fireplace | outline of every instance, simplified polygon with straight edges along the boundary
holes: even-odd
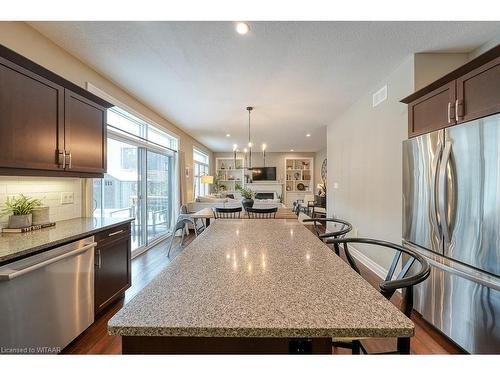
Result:
[[[256,192],[255,197],[255,199],[275,199],[275,193],[273,192]]]

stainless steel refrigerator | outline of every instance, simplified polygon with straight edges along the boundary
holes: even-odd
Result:
[[[469,353],[500,353],[500,115],[494,115],[403,141],[403,243],[427,257],[432,267],[431,276],[415,290],[414,308],[428,321]]]

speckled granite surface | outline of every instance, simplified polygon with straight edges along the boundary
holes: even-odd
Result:
[[[413,336],[414,324],[356,273],[308,230],[296,220],[217,220],[177,256],[172,263],[109,321],[108,332],[113,335],[132,336],[274,337],[382,337]]]
[[[26,233],[4,233],[0,234],[0,262],[10,261],[22,256],[33,253],[85,236],[94,234],[104,229],[128,222],[134,219],[117,219],[105,218],[101,219],[89,218],[77,218],[69,220],[57,221],[56,226]]]

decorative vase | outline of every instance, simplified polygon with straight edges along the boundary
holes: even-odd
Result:
[[[13,215],[9,216],[8,224],[8,228],[13,229],[23,228],[30,227],[32,224],[32,215],[31,213],[27,215]]]
[[[243,199],[242,200],[242,205],[245,210],[249,207],[252,208],[254,204],[254,200],[250,198],[245,198]]]
[[[49,215],[49,207],[40,207],[35,209],[34,209],[32,213],[32,225],[38,225],[47,224],[50,222]]]

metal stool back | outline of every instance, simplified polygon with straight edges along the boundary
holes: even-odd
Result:
[[[262,208],[264,209],[252,208],[249,207],[245,209],[247,213],[249,218],[254,219],[275,219],[278,209],[277,207],[271,208]]]
[[[217,219],[239,219],[241,215],[242,209],[242,207],[230,208],[221,208],[217,207],[213,209],[214,213],[214,218]]]
[[[414,286],[426,280],[430,274],[430,266],[427,260],[422,256],[416,252],[408,248],[389,242],[366,238],[341,238],[339,239],[327,239],[326,243],[337,245],[342,244],[345,250],[348,243],[355,243],[371,245],[392,249],[396,251],[386,277],[379,285],[379,291],[387,300],[391,299],[397,289],[403,289],[402,301],[399,309],[409,318],[413,309],[413,286]],[[353,350],[353,354],[359,354],[360,349],[366,354],[366,350],[358,340],[354,340],[352,343],[346,345],[346,343],[334,343],[334,346],[349,347]],[[398,352],[409,352],[409,338],[398,338]],[[419,270],[415,273],[408,275],[410,269],[415,262],[419,263]],[[401,259],[402,267],[400,272],[394,277],[397,266]],[[404,253],[408,259],[402,259]]]

